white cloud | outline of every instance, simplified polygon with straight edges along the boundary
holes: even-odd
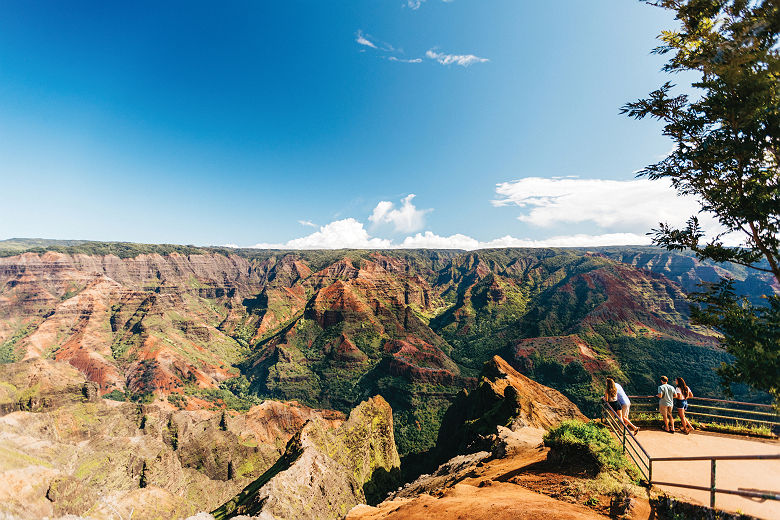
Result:
[[[425,226],[424,217],[432,209],[417,209],[412,202],[416,194],[410,194],[402,199],[401,207],[396,209],[394,204],[389,201],[380,201],[374,209],[372,213],[369,217],[369,221],[376,225],[387,223],[392,224],[397,232],[412,232],[420,230]]]
[[[399,247],[404,248],[460,249],[470,250],[496,248],[509,248],[513,247],[526,248],[561,247],[596,247],[616,245],[642,245],[651,243],[649,237],[632,233],[614,233],[598,235],[591,235],[583,234],[551,237],[543,240],[520,239],[508,235],[488,241],[479,241],[464,234],[456,234],[444,237],[427,231],[405,238]]]
[[[441,53],[431,49],[426,52],[426,57],[434,60],[443,65],[450,65],[454,63],[463,67],[467,67],[475,63],[481,63],[488,62],[489,59],[476,56],[472,54],[460,55]]]
[[[594,247],[640,245],[650,245],[651,237],[643,233],[623,232],[596,234],[587,234],[561,235],[538,240],[525,238],[518,238],[508,235],[490,240],[480,241],[470,236],[458,233],[444,237],[428,231],[404,237],[400,242],[371,236],[362,223],[351,218],[331,222],[309,235],[282,243],[260,243],[248,247],[260,249],[452,249],[470,250],[508,248],[560,248],[575,247],[579,248]],[[739,246],[742,238],[737,232],[722,238],[726,246]],[[231,243],[219,247],[238,248],[244,247]]]
[[[542,240],[522,239],[508,235],[487,241],[480,241],[465,234],[455,234],[448,236],[442,236],[429,231],[408,236],[400,242],[370,236],[362,223],[351,218],[329,223],[310,235],[282,243],[261,243],[250,247],[261,249],[339,249],[343,248],[360,249],[417,249],[421,248],[440,249],[455,249],[470,250],[496,248],[593,247],[620,245],[642,245],[651,243],[649,237],[632,233],[612,233],[597,235],[580,234],[576,235],[557,236]],[[239,247],[233,244],[225,247]]]
[[[667,221],[673,225],[679,225],[698,211],[699,206],[694,199],[677,197],[676,192],[662,183],[644,180],[618,181],[595,179],[531,177],[498,184],[496,190],[498,198],[492,202],[494,206],[513,206],[525,210],[518,218],[525,223],[542,228],[554,225],[579,224],[595,224],[595,233],[557,235],[542,239],[518,238],[508,235],[484,241],[459,233],[446,236],[438,235],[429,230],[419,233],[425,226],[425,215],[432,209],[418,209],[413,202],[415,195],[411,193],[402,199],[399,206],[390,201],[379,201],[368,218],[374,227],[384,224],[391,224],[395,231],[407,235],[397,241],[370,235],[363,222],[352,218],[336,220],[305,236],[276,244],[262,243],[251,247],[271,249],[399,249],[420,248],[473,250],[490,248],[591,247],[650,244],[651,238],[645,233],[662,221]],[[716,232],[721,229],[713,218],[700,218],[706,229]],[[723,237],[726,245],[738,245],[741,238],[737,233]],[[314,223],[307,220],[299,220],[300,225],[316,227]],[[226,247],[238,247],[232,243]]]
[[[517,217],[520,221],[537,226],[548,227],[557,224],[567,224],[591,222],[602,228],[626,231],[656,227],[661,221],[679,225],[701,208],[694,198],[677,196],[676,191],[662,182],[641,179],[626,181],[595,179],[530,177],[498,184],[496,190],[498,198],[492,201],[493,206],[516,206],[526,211]]]
[[[371,41],[365,37],[364,36],[361,30],[358,30],[356,36],[356,40],[355,40],[358,44],[369,47],[377,50],[377,46]]]
[[[420,9],[421,5],[427,0],[407,0],[406,2],[406,6],[414,10]],[[455,0],[441,0],[445,3],[450,3]]]
[[[406,63],[421,63],[423,60],[420,58],[408,59],[404,59],[393,56],[389,56],[388,60],[397,62]]]
[[[451,235],[446,237],[434,234],[430,230],[423,233],[417,233],[416,235],[406,237],[399,247],[408,249],[419,248],[444,249],[462,249],[471,250],[479,248],[479,241],[466,235],[460,234]]]
[[[421,63],[423,58],[403,58],[403,49],[398,48],[398,49],[389,43],[380,41],[375,39],[369,35],[365,35],[361,30],[357,31],[355,41],[362,46],[371,48],[377,51],[378,56],[381,58],[396,62],[405,63]],[[366,51],[363,48],[361,52]]]
[[[303,226],[310,227],[317,227],[317,225],[312,222],[308,220],[298,220],[298,223]]]
[[[260,243],[251,247],[261,249],[336,249],[343,248],[366,249],[383,249],[392,247],[391,241],[379,238],[372,238],[365,229],[363,223],[351,218],[335,221],[321,227],[320,230],[309,235],[279,244]]]

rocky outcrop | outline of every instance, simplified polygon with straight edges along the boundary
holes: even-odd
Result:
[[[313,419],[288,443],[285,452],[269,470],[235,497],[211,513],[218,519],[231,518],[237,515],[247,515],[253,518],[288,520],[307,519],[314,520],[343,518],[353,506],[367,501],[376,503],[390,489],[398,484],[400,461],[395,446],[393,432],[392,411],[385,400],[378,396],[362,403],[352,411],[347,421],[336,429],[329,429],[321,420]]]
[[[483,366],[476,388],[472,390],[463,390],[456,398],[452,406],[446,411],[440,428],[435,452],[437,460],[442,462],[460,453],[468,453],[491,447],[499,426],[508,426],[512,431],[524,428],[547,429],[569,419],[586,419],[577,407],[560,392],[540,384],[519,373],[500,357],[495,356]]]
[[[450,454],[459,453],[440,465],[429,474],[424,474],[400,488],[376,506],[360,505],[349,511],[346,520],[399,520],[437,518],[466,518],[478,520],[601,519],[610,494],[601,488],[592,493],[586,481],[591,475],[581,478],[567,468],[554,467],[549,463],[551,450],[542,443],[547,429],[574,418],[585,419],[577,408],[560,393],[535,382],[518,373],[501,358],[495,357],[484,366],[478,385],[473,391],[461,393],[446,413],[439,434],[438,444],[429,459],[446,458]],[[590,508],[576,503],[586,503]]]
[[[174,410],[171,406],[141,405],[97,398],[97,386],[69,365],[49,360],[33,360],[0,366],[0,407],[7,412],[0,419],[0,515],[7,513],[26,520],[70,514],[83,515],[98,520],[115,519],[117,515],[139,519],[178,518],[217,507],[265,472],[281,455],[287,442],[309,421],[315,420],[325,428],[336,428],[344,422],[343,416],[337,412],[319,411],[298,404],[266,401],[246,412],[195,410]]]
[[[48,360],[37,359],[13,364],[0,364],[0,416],[17,411],[41,412],[73,404],[99,401],[97,384],[84,380],[84,376],[71,367]]]

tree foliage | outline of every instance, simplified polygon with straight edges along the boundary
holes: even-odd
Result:
[[[622,112],[637,119],[652,117],[665,123],[663,133],[674,141],[675,149],[666,158],[645,168],[639,175],[670,181],[680,194],[693,195],[701,201],[701,212],[713,215],[726,230],[708,239],[694,215],[682,230],[663,223],[654,232],[654,242],[671,250],[692,249],[700,259],[732,262],[771,274],[780,285],[780,171],[780,44],[780,2],[772,0],[643,0],[650,4],[673,11],[681,25],[678,30],[662,31],[656,53],[671,56],[663,70],[672,73],[686,71],[698,73],[699,79],[692,84],[697,95],[673,94],[674,85],[668,82],[645,98],[624,106]],[[736,357],[735,363],[720,369],[725,382],[745,382],[780,399],[780,364],[778,335],[780,302],[777,295],[767,295],[767,304],[757,306],[737,297],[729,281],[725,280],[698,295],[697,300],[705,306],[693,315],[698,320],[721,331],[725,348]],[[725,233],[739,232],[744,240],[742,247],[726,247],[721,239]]]

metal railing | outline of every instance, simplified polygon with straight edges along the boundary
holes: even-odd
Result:
[[[684,414],[702,423],[713,422],[720,422],[728,424],[742,423],[742,424],[768,428],[771,432],[780,428],[780,415],[775,407],[771,405],[697,397],[690,397],[688,401],[688,408]],[[632,401],[632,411],[654,413],[658,411],[657,402],[658,398],[654,396],[628,396]]]
[[[604,401],[602,401],[602,419],[610,428],[618,438],[622,445],[623,453],[628,454],[635,464],[646,481],[652,482],[652,458],[644,448],[640,444],[633,433],[622,423],[614,410]]]
[[[614,410],[604,401],[602,401],[602,418],[622,444],[623,453],[629,455],[647,482],[651,485],[659,485],[705,491],[710,492],[710,507],[715,508],[715,497],[717,493],[734,495],[765,500],[780,500],[780,492],[771,491],[739,490],[722,489],[716,486],[716,476],[717,460],[780,460],[780,454],[760,455],[703,456],[683,457],[651,457],[634,435],[621,421]],[[653,462],[690,461],[711,461],[710,468],[710,486],[706,487],[682,483],[666,482],[653,480]]]

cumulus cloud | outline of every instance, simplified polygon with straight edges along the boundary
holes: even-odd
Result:
[[[277,244],[262,243],[250,247],[262,249],[340,249],[344,248],[361,249],[453,249],[470,250],[497,248],[596,247],[618,245],[643,245],[651,243],[647,236],[631,233],[612,233],[597,235],[582,234],[557,236],[541,240],[515,238],[509,235],[486,241],[481,241],[464,234],[457,234],[442,236],[429,231],[408,236],[399,242],[371,236],[359,221],[351,218],[332,222],[314,233],[300,238]],[[232,244],[228,247],[238,247]]]
[[[700,209],[698,202],[690,197],[679,197],[674,189],[664,183],[645,179],[622,181],[597,179],[530,177],[498,184],[496,190],[497,198],[491,202],[495,206],[514,206],[524,209],[523,213],[517,217],[520,221],[537,226],[546,227],[559,224],[591,222],[602,228],[626,230],[649,229],[662,221],[679,225]]]
[[[554,225],[591,223],[597,232],[588,233],[557,235],[542,239],[519,238],[509,235],[487,240],[480,240],[464,234],[440,235],[425,229],[425,216],[432,209],[418,209],[414,203],[415,194],[409,194],[397,204],[390,201],[379,201],[367,219],[375,227],[390,224],[403,237],[394,240],[373,236],[360,220],[349,218],[334,221],[305,236],[277,244],[261,243],[252,247],[271,249],[402,249],[419,248],[471,250],[492,248],[591,247],[650,244],[650,237],[645,233],[660,221],[668,221],[674,225],[681,223],[689,216],[696,213],[699,207],[695,201],[675,196],[676,192],[662,183],[643,180],[619,181],[591,179],[580,179],[575,177],[546,179],[534,177],[498,184],[496,190],[498,197],[493,202],[493,206],[515,206],[525,211],[518,218],[523,222],[542,228]],[[739,236],[727,236],[725,242],[729,245],[738,245]],[[299,224],[317,227],[311,221],[301,220]],[[711,229],[717,232],[717,223],[710,218]]]
[[[412,232],[420,230],[425,226],[424,218],[426,213],[433,211],[430,209],[417,209],[412,202],[416,194],[410,194],[402,199],[400,208],[396,208],[394,203],[387,201],[380,201],[374,209],[372,213],[369,217],[369,221],[376,225],[383,224],[392,224],[397,232]]]
[[[362,223],[352,218],[342,219],[320,227],[319,231],[303,237],[276,244],[268,243],[257,244],[251,247],[261,249],[337,249],[342,248],[365,249],[383,249],[392,247],[390,240],[371,237]]]
[[[430,49],[426,53],[427,58],[434,60],[443,65],[447,65],[456,64],[463,67],[467,67],[475,63],[483,63],[489,61],[489,59],[476,56],[472,54],[462,55],[440,53],[434,49]]]
[[[413,236],[409,236],[405,238],[399,247],[409,249],[425,248],[438,249],[460,249],[471,250],[479,248],[479,241],[469,236],[461,234],[455,234],[448,236],[442,236],[435,234],[430,231],[426,231],[423,233],[418,233]]]
[[[557,236],[542,240],[520,239],[508,235],[488,241],[480,241],[469,236],[461,234],[442,236],[426,231],[405,238],[399,247],[404,248],[459,249],[469,250],[497,248],[510,248],[515,247],[524,248],[561,247],[596,247],[616,245],[639,245],[650,244],[648,236],[631,233],[615,233],[596,235],[581,234],[575,235]]]
[[[369,47],[374,49],[378,49],[377,48],[376,44],[375,44],[364,36],[361,30],[358,30],[356,34],[356,40],[355,40],[358,44]]]

